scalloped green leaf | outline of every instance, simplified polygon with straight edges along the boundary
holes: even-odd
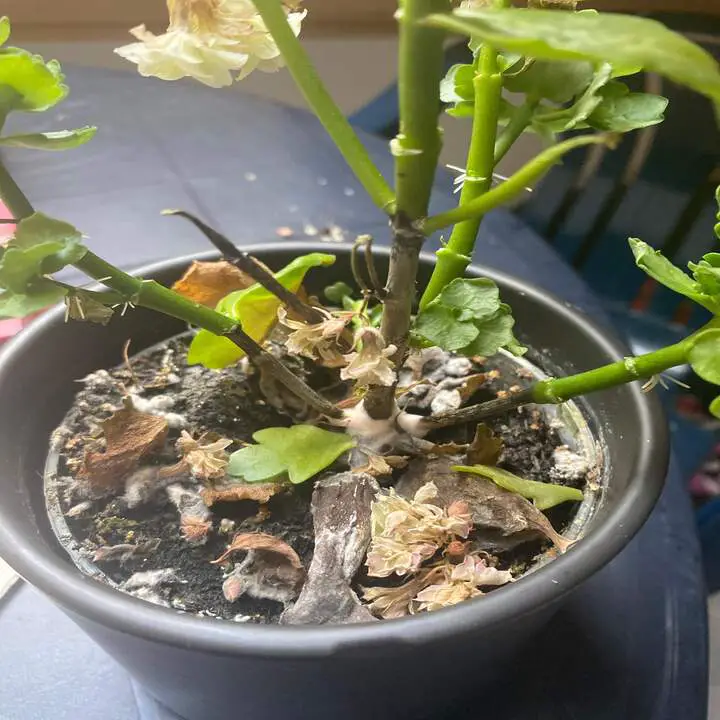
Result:
[[[1,93],[5,112],[14,110],[36,112],[47,110],[61,101],[67,96],[68,88],[64,83],[64,78],[59,63],[53,60],[46,63],[42,57],[18,48],[7,47],[0,49],[0,91],[5,87],[6,92]]]
[[[414,326],[414,331],[431,345],[435,345],[447,351],[458,351],[467,346],[477,338],[479,331],[472,321],[463,321],[459,319],[459,313],[444,305],[431,303],[425,310],[418,314]]]
[[[482,356],[490,356],[498,352],[502,348],[506,348],[515,355],[522,355],[526,349],[519,345],[513,334],[513,330],[515,322],[509,305],[501,304],[496,312],[476,323],[478,335],[475,341],[458,351],[467,357]]]
[[[453,466],[452,471],[475,474],[490,480],[505,490],[518,494],[532,501],[537,508],[543,511],[556,506],[565,502],[581,502],[584,497],[582,491],[576,488],[560,485],[529,480],[520,477],[500,468],[483,465],[476,465],[472,466]]]
[[[613,81],[600,91],[602,101],[587,118],[588,125],[598,130],[623,133],[647,127],[661,123],[664,119],[664,114],[669,102],[667,98],[647,93],[632,93],[624,83]]]
[[[470,36],[500,49],[517,52],[527,57],[549,60],[586,60],[594,63],[608,62],[625,74],[631,68],[655,72],[712,98],[720,104],[720,67],[712,55],[680,34],[673,32],[657,21],[633,15],[587,12],[560,12],[549,10],[516,8],[496,9],[476,9],[460,8],[450,13],[430,15],[425,23]]]
[[[592,63],[585,61],[561,61],[553,62],[539,60],[528,65],[525,70],[505,80],[505,86],[509,91],[523,93],[539,98],[544,98],[557,103],[565,103],[582,94],[594,78],[595,70]]]
[[[276,322],[280,301],[262,286],[257,283],[248,288],[231,293],[221,300],[216,306],[216,310],[238,322],[244,332],[259,343],[265,338]],[[240,360],[246,354],[227,338],[215,335],[205,330],[200,330],[191,342],[187,360],[189,364],[201,364],[210,369],[222,369]],[[299,290],[306,274],[312,268],[332,265],[335,261],[335,256],[322,253],[313,253],[296,258],[274,276],[285,288],[295,293]]]
[[[6,291],[0,294],[0,317],[22,318],[51,306],[63,300],[67,291],[63,288],[47,280],[42,279],[37,281],[24,293],[14,293],[10,291]]]
[[[228,471],[232,476],[241,478],[246,482],[265,482],[277,479],[286,473],[291,483],[298,484],[305,482],[328,467],[343,454],[357,445],[355,440],[346,434],[326,430],[310,425],[296,425],[289,427],[266,428],[254,433],[253,438],[258,444],[245,447],[231,455]]]
[[[720,329],[713,329],[698,333],[688,353],[688,361],[696,374],[706,381],[716,385],[720,385]]]
[[[40,133],[22,134],[0,137],[0,147],[7,147],[51,151],[61,151],[78,147],[90,141],[95,135],[97,131],[97,127],[87,126],[79,129]]]

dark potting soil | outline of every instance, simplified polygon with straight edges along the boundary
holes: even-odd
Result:
[[[229,453],[252,441],[253,433],[265,427],[290,426],[291,418],[268,405],[260,391],[258,375],[246,373],[241,364],[218,372],[185,363],[189,337],[182,336],[136,356],[128,363],[108,371],[99,371],[86,378],[52,444],[61,451],[56,480],[62,511],[71,534],[82,547],[82,552],[118,587],[140,572],[159,571],[147,586],[136,586],[133,592],[140,597],[194,614],[259,623],[275,623],[284,609],[282,603],[243,596],[231,603],[225,599],[222,588],[225,572],[232,565],[211,564],[225,551],[232,537],[239,532],[262,532],[281,538],[295,550],[307,569],[315,549],[310,505],[312,482],[271,498],[264,515],[258,515],[258,503],[249,501],[215,503],[212,508],[212,527],[202,545],[189,542],[181,535],[178,510],[161,485],[146,502],[130,508],[124,497],[124,482],[108,494],[91,493],[87,484],[74,479],[86,450],[103,450],[100,423],[111,416],[126,395],[138,393],[137,410],[164,413],[171,428],[163,448],[153,453],[142,465],[172,466],[179,459],[175,444],[183,428],[194,437],[208,431],[233,440]],[[505,444],[500,466],[529,479],[547,480],[555,464],[552,452],[562,443],[557,433],[536,409],[524,409],[488,423]],[[522,572],[544,548],[540,541],[524,544],[500,557],[500,566]],[[288,358],[297,374],[307,377],[313,386],[330,395],[336,390],[329,375],[296,358]],[[491,379],[471,398],[475,402],[490,398],[513,385],[527,386],[528,381],[521,370],[516,376]],[[471,442],[475,427],[468,426],[435,433],[434,442]],[[560,533],[571,519],[576,507],[567,503],[548,515]],[[195,490],[198,483],[188,475],[174,481]],[[582,477],[553,481],[582,487],[586,479]],[[492,370],[492,360],[483,366],[475,364],[472,373]],[[232,561],[241,561],[243,552],[237,552]],[[107,548],[116,548],[107,556]]]

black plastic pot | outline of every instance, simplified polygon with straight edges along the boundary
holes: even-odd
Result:
[[[293,627],[244,625],[189,616],[138,600],[83,575],[72,564],[50,530],[43,499],[42,476],[49,436],[68,408],[77,389],[76,380],[94,370],[115,365],[129,336],[136,351],[184,330],[179,322],[142,310],[132,311],[105,328],[78,323],[64,324],[62,308],[49,313],[7,347],[0,358],[0,553],[21,576],[49,596],[160,701],[188,720],[225,720],[234,716],[260,720],[425,718],[451,708],[453,717],[474,707],[482,714],[476,691],[502,667],[573,589],[611,560],[641,527],[662,490],[667,465],[668,445],[665,421],[657,399],[643,394],[637,384],[593,395],[583,403],[605,454],[606,493],[582,540],[566,554],[510,586],[446,610],[405,619],[359,626]],[[518,319],[521,340],[540,351],[548,367],[572,372],[621,358],[625,349],[587,318],[546,293],[506,276],[474,266],[470,273],[495,278]],[[344,246],[293,243],[246,248],[273,268],[281,267],[303,251],[333,251],[339,256],[331,278],[349,280],[349,249]],[[191,259],[183,258],[148,268],[141,273],[168,284],[178,277]],[[311,275],[315,293],[328,281],[328,272]],[[420,282],[426,281],[434,258],[423,258]],[[387,253],[377,251],[379,265],[387,263]]]

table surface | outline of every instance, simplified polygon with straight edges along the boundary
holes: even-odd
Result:
[[[369,201],[316,121],[306,113],[233,92],[218,92],[191,85],[162,83],[112,71],[69,69],[70,99],[51,113],[12,118],[10,126],[30,131],[98,124],[98,137],[84,148],[55,155],[12,150],[3,156],[20,185],[40,210],[74,223],[90,237],[90,248],[126,269],[164,258],[207,249],[203,238],[187,223],[159,215],[163,208],[180,207],[195,212],[239,243],[277,240],[278,227],[290,227],[298,240],[305,237],[304,229],[340,227],[349,241],[359,232],[371,232],[380,243],[389,241],[386,219]],[[583,718],[587,720],[705,720],[707,699],[707,635],[705,593],[691,508],[680,478],[673,471],[652,518],[621,555],[583,586],[536,639],[508,678],[512,691],[498,687],[495,699],[482,698],[483,715],[491,708],[496,720]],[[0,720],[94,720],[159,720],[163,714],[133,688],[126,674],[43,597],[27,586],[20,586],[0,606]],[[507,212],[495,212],[483,224],[475,259],[550,289],[581,310],[602,319],[602,310],[584,284],[538,236]],[[362,136],[382,172],[390,177],[393,161],[383,140]],[[439,171],[433,205],[435,211],[453,206],[451,180]]]

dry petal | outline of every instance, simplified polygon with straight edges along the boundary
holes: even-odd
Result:
[[[215,564],[223,563],[233,552],[240,550],[263,550],[282,555],[287,559],[294,568],[299,569],[303,568],[302,562],[294,549],[282,540],[269,534],[261,533],[244,533],[235,536],[227,550],[219,558],[212,562]]]
[[[397,350],[396,345],[385,346],[385,342],[381,334],[376,328],[364,327],[357,331],[353,346],[359,349],[344,356],[347,366],[341,370],[341,379],[355,379],[360,386],[380,385],[385,386],[390,386],[394,384],[396,377],[394,366],[390,358]]]
[[[119,481],[136,467],[142,458],[164,444],[168,431],[167,419],[135,410],[131,403],[127,403],[124,407],[117,411],[101,425],[106,441],[106,451],[101,453],[89,451],[85,453],[79,473],[79,478],[87,480],[93,487],[108,488],[117,485]]]
[[[207,480],[224,477],[229,460],[229,456],[225,449],[234,442],[226,438],[204,435],[197,440],[193,439],[189,433],[183,430],[177,442],[177,448],[184,457],[184,461],[188,464],[193,474],[200,479]]]
[[[244,289],[254,284],[254,280],[227,261],[219,261],[209,262],[193,261],[191,265],[180,280],[173,285],[172,289],[192,301],[214,308],[221,299],[232,292]]]
[[[206,488],[201,491],[201,495],[205,504],[209,507],[218,502],[232,502],[248,500],[266,504],[275,495],[281,492],[285,489],[282,484],[274,483],[259,483],[247,484],[240,483],[229,486],[220,488]]]
[[[437,567],[421,570],[416,577],[397,587],[381,587],[363,588],[363,601],[369,603],[369,608],[376,616],[386,619],[393,619],[403,617],[409,614],[411,603],[419,592],[442,576],[442,569]]]
[[[318,360],[327,367],[341,367],[347,363],[339,350],[338,342],[353,314],[345,312],[334,315],[320,308],[315,308],[325,316],[325,320],[319,323],[311,324],[292,319],[283,307],[278,310],[278,316],[281,323],[292,330],[285,342],[288,352],[293,355],[299,355]]]
[[[187,541],[196,542],[205,539],[212,528],[212,522],[205,518],[192,515],[182,514],[180,518],[180,529],[183,536]]]

